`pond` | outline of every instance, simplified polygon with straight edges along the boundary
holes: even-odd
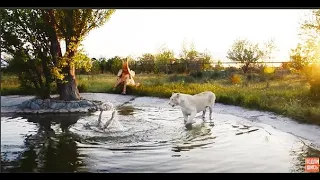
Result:
[[[276,116],[270,113],[251,111],[237,107],[217,104],[213,112],[213,121],[209,121],[207,113],[205,123],[201,118],[201,113],[197,114],[196,123],[190,128],[185,128],[179,107],[172,108],[168,104],[168,99],[145,97],[138,97],[104,94],[89,94],[81,94],[85,98],[113,102],[116,106],[116,115],[107,129],[103,129],[96,123],[101,112],[96,112],[89,115],[18,115],[10,113],[1,114],[1,159],[2,171],[9,172],[106,172],[113,173],[136,172],[169,173],[174,172],[201,173],[222,172],[226,173],[241,172],[304,172],[305,157],[320,157],[319,147],[320,139],[319,127],[295,123],[289,119]],[[2,97],[2,104],[9,103],[9,101],[18,103],[18,99],[26,100],[26,97]],[[111,117],[111,112],[102,112],[102,119],[106,120]]]

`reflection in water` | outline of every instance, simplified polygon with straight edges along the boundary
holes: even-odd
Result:
[[[34,135],[24,134],[24,140],[23,151],[18,154],[17,158],[13,160],[9,160],[6,153],[1,154],[1,163],[2,165],[1,170],[4,172],[76,172],[84,165],[82,161],[83,157],[79,154],[76,140],[68,130],[72,124],[76,123],[79,117],[80,116],[68,115],[50,116],[51,115],[40,116],[28,116],[28,122],[38,123],[38,130]],[[60,124],[61,133],[56,135],[52,126],[57,124]]]
[[[168,107],[167,101],[155,98],[137,98],[126,105],[118,107],[116,117],[105,130],[99,129],[98,122],[103,125],[112,116],[111,112],[98,112],[83,116],[75,115],[50,115],[15,117],[9,119],[5,117],[1,118],[2,141],[1,148],[1,170],[5,172],[304,172],[304,157],[314,156],[319,158],[320,152],[307,146],[297,137],[270,127],[260,127],[249,120],[230,115],[216,113],[213,121],[203,122],[201,118],[196,118],[196,123],[189,128],[184,126],[181,110]]]
[[[133,106],[129,106],[128,105],[124,106],[121,106],[118,110],[118,114],[121,115],[125,116],[132,115],[133,115],[134,111],[135,110]]]
[[[179,142],[179,139],[178,142],[173,142],[179,144],[172,147],[172,151],[177,152],[183,151],[187,151],[191,150],[195,148],[203,148],[206,146],[214,143],[214,141],[213,140],[217,137],[212,137],[211,128],[207,126],[207,124],[203,122],[202,123],[193,125],[187,128],[185,136],[182,136]]]

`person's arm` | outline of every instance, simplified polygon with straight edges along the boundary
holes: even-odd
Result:
[[[127,67],[129,74],[129,78],[132,79],[130,67],[129,69],[129,66],[127,66],[128,68]]]
[[[122,69],[121,68],[118,72],[117,76],[119,79],[122,73]]]

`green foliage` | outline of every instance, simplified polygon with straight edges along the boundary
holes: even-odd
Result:
[[[193,42],[190,43],[188,48],[188,45],[186,41],[183,41],[182,45],[182,49],[180,54],[180,58],[187,60],[194,60],[199,54],[200,53],[196,50],[195,45]]]
[[[180,58],[180,59],[175,58],[173,51],[165,47],[164,47],[159,50],[159,52],[155,54],[148,53],[142,54],[142,56],[137,58],[137,60],[130,60],[129,63],[130,68],[136,72],[137,74],[142,73],[164,73],[168,74],[177,73],[189,73],[189,72],[205,70],[205,71],[213,69],[212,64],[211,66],[212,60],[211,56],[206,50],[203,54],[199,52],[194,49],[193,50],[185,49],[189,59]],[[116,56],[107,60],[105,58],[101,58],[98,60],[93,62],[92,67],[93,68],[91,72],[95,74],[100,73],[105,73],[110,72],[116,74],[121,67],[122,62],[120,62],[121,58]],[[221,67],[220,70],[225,68]],[[193,51],[190,54],[189,51]]]
[[[294,71],[298,72],[302,72],[303,68],[304,69],[307,65],[308,67],[309,61],[308,57],[303,55],[303,50],[304,50],[301,44],[298,44],[296,48],[291,50],[290,57],[290,68]]]
[[[72,87],[75,83],[73,80],[75,75],[73,70],[77,69],[81,69],[88,72],[92,66],[91,61],[80,48],[82,41],[90,31],[103,25],[116,10],[94,9],[27,9],[1,9],[1,47],[1,51],[10,55],[12,60],[9,67],[18,75],[22,86],[35,89],[39,96],[47,99],[50,95],[51,84],[54,80],[61,85],[65,82],[70,82]],[[62,96],[67,99],[77,99],[78,97],[70,97],[76,93],[69,91],[69,86],[59,86],[59,93],[68,92]],[[66,41],[66,53],[62,57],[59,43],[60,39]],[[76,88],[72,88],[75,92]]]
[[[149,73],[154,72],[155,67],[154,69],[155,62],[156,60],[155,55],[154,55],[150,53],[149,53],[142,54],[142,57],[139,57],[138,60],[139,69],[135,70],[137,73],[137,71],[140,72],[147,72]]]
[[[109,59],[108,62],[110,62],[111,66],[111,69],[110,69],[113,74],[117,74],[118,72],[122,67],[122,58],[121,58],[117,56],[116,57]]]
[[[320,10],[316,9],[311,11],[311,18],[305,21],[301,26],[301,30],[303,31],[302,36],[301,35],[303,44],[298,44],[298,46],[293,53],[293,57],[291,63],[294,69],[297,70],[305,75],[310,86],[310,92],[312,96],[318,99],[320,95],[320,56],[320,36],[319,38],[320,32]]]
[[[101,63],[102,65],[101,61],[97,60],[93,58],[93,59],[90,60],[91,67],[90,72],[93,74],[100,74],[98,73],[102,72],[103,69],[101,67]]]
[[[107,64],[107,59],[105,58],[101,58],[103,57],[99,58],[98,63],[99,61],[98,65],[99,63],[99,70],[101,73],[105,73],[107,70],[107,66],[106,68]]]
[[[201,78],[195,78],[185,75],[151,75],[149,74],[136,76],[135,81],[143,84],[137,88],[132,87],[132,94],[137,95],[162,97],[167,98],[171,96],[172,92],[178,92],[194,94],[203,91],[210,90],[217,94],[217,102],[227,104],[238,105],[244,107],[260,110],[264,110],[274,112],[285,116],[292,117],[301,122],[304,122],[320,124],[319,118],[320,112],[320,105],[318,100],[312,96],[310,96],[308,84],[301,75],[286,75],[281,81],[277,80],[270,80],[270,87],[265,89],[265,83],[261,83],[258,81],[253,81],[250,86],[235,86],[230,84],[230,75],[223,79],[217,79],[204,84]],[[86,88],[86,92],[112,93],[114,91],[110,91],[116,80],[114,75],[99,74],[94,76],[88,75],[80,75],[79,82],[79,86],[84,86],[80,84],[85,84]],[[19,83],[16,78],[4,76],[2,79],[1,93],[6,95],[13,94],[27,94],[34,93],[31,91],[23,91],[18,89],[19,85],[15,85],[15,83]],[[187,76],[194,80],[187,80],[192,83],[186,83]],[[204,73],[203,78],[206,76]]]
[[[215,70],[213,71],[195,71],[190,73],[190,76],[197,79],[197,80],[201,79],[205,81],[207,81],[217,79],[222,79],[226,77],[226,72],[222,71]]]
[[[200,58],[199,61],[202,62],[203,67],[200,68],[205,71],[208,70],[212,69],[212,64],[211,66],[212,60],[212,58],[208,51],[205,51],[203,57]]]
[[[68,41],[67,44],[71,41],[77,43],[82,41],[84,37],[86,37],[91,30],[98,28],[105,24],[109,20],[116,10],[112,9],[54,9],[54,15],[57,20],[56,22],[58,30],[57,32],[59,37]],[[74,49],[71,46],[70,49]],[[76,45],[78,44],[73,44]]]
[[[82,83],[77,86],[79,87],[77,87],[80,93],[83,93],[88,91],[88,85],[86,83]]]
[[[171,63],[174,59],[174,53],[173,51],[166,48],[163,48],[156,54],[154,59],[155,61],[155,67],[154,72],[157,73],[163,72],[167,72],[167,64],[171,64]]]
[[[86,72],[90,72],[88,71],[92,70],[93,64],[96,62],[94,61],[92,62],[91,58],[88,57],[87,54],[84,53],[83,50],[81,50],[76,53],[74,57],[74,61],[75,69],[80,69]]]
[[[196,50],[195,44],[192,41],[189,45],[189,48],[186,41],[184,41],[182,45],[182,49],[180,55],[180,60],[181,66],[180,66],[178,71],[179,73],[184,72],[188,72],[204,70],[208,70],[212,68],[211,64],[212,60],[211,56],[206,49],[204,52],[205,53],[200,53],[200,52]],[[182,71],[180,69],[181,67]]]
[[[48,28],[42,17],[42,13],[40,10],[28,9],[15,9],[11,10],[7,9],[0,9],[1,17],[1,42],[1,51],[11,56],[9,63],[9,70],[18,75],[22,88],[28,88],[33,89],[40,98],[48,98],[51,90],[51,84],[53,80],[51,73],[52,69],[52,57],[49,44],[49,34],[46,30]]]
[[[65,81],[69,81],[65,75],[70,70],[66,69],[67,72],[61,72],[66,67],[72,67],[75,65],[81,65],[82,68],[89,70],[90,68],[89,58],[82,58],[76,57],[77,55],[84,57],[82,52],[78,53],[83,39],[87,36],[90,31],[103,25],[109,20],[112,14],[114,14],[115,10],[99,9],[57,9],[53,11],[56,24],[55,32],[58,36],[59,40],[64,40],[66,44],[66,52],[63,57],[60,58],[55,73],[58,79],[64,79]]]
[[[249,69],[251,64],[256,62],[261,59],[264,55],[264,52],[260,49],[258,44],[254,44],[251,42],[245,39],[243,40],[238,40],[240,39],[236,40],[232,46],[228,51],[227,56],[227,58],[233,61],[238,62],[242,64],[242,67],[241,67],[244,73],[247,73]]]

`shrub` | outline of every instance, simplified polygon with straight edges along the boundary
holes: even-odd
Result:
[[[194,78],[202,78],[204,73],[201,71],[194,71],[190,73],[190,76]]]
[[[260,75],[256,73],[250,73],[246,76],[247,80],[252,81],[259,81],[260,79]]]
[[[241,82],[241,77],[239,75],[235,74],[234,73],[231,77],[231,80],[232,84],[240,84]]]

